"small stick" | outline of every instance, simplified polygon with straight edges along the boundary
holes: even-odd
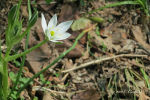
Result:
[[[54,2],[50,2],[50,4],[49,4],[45,2],[40,2],[42,3],[39,2],[35,4],[39,5],[45,5],[56,4],[58,2],[56,2],[52,1]],[[18,1],[13,1],[11,2],[7,2],[10,4],[18,4]],[[22,2],[22,5],[27,5],[29,3],[25,2]],[[35,3],[31,2],[31,5]]]
[[[73,68],[62,71],[62,73],[65,73],[76,70],[87,67],[91,65],[98,64],[99,63],[113,59],[121,57],[149,57],[147,55],[143,55],[131,54],[120,54],[122,55],[117,55],[110,57],[102,58],[95,60],[82,64],[79,66],[74,66]]]
[[[48,91],[53,93],[62,94],[66,94],[66,92],[57,91],[49,89],[49,88],[39,86],[35,86],[31,89],[34,91],[38,90],[43,91]]]
[[[73,92],[67,93],[68,92],[58,91],[52,90],[48,88],[39,86],[34,86],[32,89],[32,91],[37,91],[38,90],[42,91],[46,91],[57,94],[65,95],[69,94],[73,94],[83,92],[86,90],[81,90]]]

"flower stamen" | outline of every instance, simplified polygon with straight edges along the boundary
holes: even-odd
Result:
[[[54,31],[50,31],[51,36],[54,36],[55,32]]]

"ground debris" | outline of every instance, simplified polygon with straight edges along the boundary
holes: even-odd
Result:
[[[39,77],[35,78],[33,83],[26,89],[20,95],[27,100],[31,100],[35,97],[45,100],[104,100],[111,99],[115,100],[120,99],[131,99],[148,100],[150,99],[149,84],[149,79],[146,79],[146,74],[149,78],[150,74],[150,57],[148,56],[150,53],[150,47],[147,34],[147,29],[150,25],[150,24],[145,22],[147,24],[147,28],[142,28],[146,26],[143,24],[142,19],[143,12],[140,11],[138,6],[130,5],[125,5],[117,7],[107,8],[103,10],[90,14],[86,13],[94,9],[99,8],[111,3],[120,2],[120,0],[111,1],[109,0],[55,0],[50,4],[46,4],[45,0],[38,0],[36,6],[39,11],[39,17],[36,23],[32,28],[30,32],[29,47],[30,48],[42,41],[45,37],[43,30],[41,26],[41,12],[46,16],[46,20],[49,20],[55,13],[59,17],[58,22],[61,22],[70,20],[74,21],[69,32],[71,35],[68,39],[64,40],[62,44],[57,44],[49,42],[38,48],[27,55],[25,64],[23,68],[24,72],[23,71],[22,77],[31,78],[34,74],[38,72],[44,68],[52,62],[63,52],[73,45],[74,41],[81,32],[86,30],[89,27],[96,24],[96,27],[83,36],[78,42],[75,48],[70,52],[56,64],[50,68]],[[4,5],[0,5],[0,33],[2,52],[5,54],[7,47],[5,43],[5,31],[7,24],[7,14],[9,9],[12,4],[10,1],[7,5],[3,0],[1,1],[5,3]],[[24,18],[23,31],[27,25],[28,16],[27,5],[27,0],[25,0],[21,6],[22,16]],[[25,39],[21,41],[21,43],[16,45],[12,50],[11,55],[15,52],[19,53],[25,50]],[[16,63],[13,61],[8,64],[9,68],[9,72],[17,73],[19,69]],[[102,23],[88,19],[89,18],[101,18],[104,20]],[[13,82],[11,78],[9,81],[11,87],[13,86]],[[15,61],[21,62],[21,57]],[[35,6],[33,3],[30,8],[34,8]],[[9,6],[4,8],[3,6]],[[15,48],[18,48],[17,52]],[[134,6],[134,9],[131,7]]]

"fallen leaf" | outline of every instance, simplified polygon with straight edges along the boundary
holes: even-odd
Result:
[[[99,36],[98,37],[94,31],[90,31],[92,32],[89,32],[91,37],[90,40],[92,42],[93,46],[96,46],[96,48],[104,46],[107,46],[105,47],[109,50],[115,49],[114,50],[118,51],[122,48],[121,47],[120,45],[115,45],[112,43],[112,39],[111,36],[107,37],[108,38],[103,38]]]
[[[83,52],[84,52],[84,48],[81,46],[83,45],[77,44],[75,48],[66,55],[67,58],[76,58],[81,57]],[[65,40],[63,44],[57,44],[56,47],[58,48],[59,52],[65,51],[64,50],[64,48],[68,48],[72,46],[73,43],[68,40]]]
[[[75,31],[87,28],[89,25],[90,27],[91,21],[89,19],[82,17],[82,18],[75,20],[71,27],[72,30]]]
[[[126,36],[123,34],[125,34],[125,30],[124,30],[120,28],[116,28],[112,33],[111,37],[112,35],[112,43],[114,44],[118,44],[122,45],[125,44],[126,40],[125,42]],[[123,36],[124,36],[124,37],[123,38]]]
[[[37,40],[41,41],[45,39],[45,35],[41,26],[41,18],[38,18],[38,19],[36,23],[33,28],[35,31],[36,34],[37,32],[37,36],[39,39]]]
[[[76,14],[77,7],[76,9],[75,5],[72,5],[67,3],[63,5],[62,4],[60,15],[58,20],[60,21],[58,22],[64,22],[62,21],[70,20],[74,19],[74,15]]]
[[[142,88],[145,87],[146,87],[146,86],[143,80],[141,81],[136,81],[137,86]]]
[[[139,26],[132,26],[132,30],[135,40],[141,45],[145,48],[149,50],[150,50],[150,45],[146,43],[146,41],[144,39],[144,34]]]
[[[41,100],[54,100],[54,98],[52,97],[50,92],[44,92],[43,99]]]
[[[34,73],[36,73],[40,71],[42,66],[47,62],[48,62],[48,59],[51,55],[51,49],[49,49],[49,45],[47,43],[38,48],[32,51],[31,53],[27,54],[27,63]],[[37,44],[44,39],[45,35],[44,37],[44,34],[42,30],[41,23],[41,18],[38,18],[37,22],[36,23],[32,29],[31,34],[30,32],[29,47],[32,47]]]
[[[126,39],[126,43],[124,45],[120,50],[120,52],[128,53],[129,52],[134,52],[134,50],[136,46],[136,42],[134,40]]]
[[[99,100],[100,98],[100,94],[94,89],[90,89],[88,90],[87,90],[83,92],[79,93],[74,96],[73,96],[72,100]]]
[[[145,91],[141,91],[139,94],[139,99],[137,100],[150,100],[150,97],[147,96],[144,92]]]
[[[54,7],[56,4],[57,3],[52,3],[48,4],[47,5],[46,0],[38,0],[37,3],[38,5],[39,3],[39,5],[43,10],[47,11]]]
[[[27,18],[28,16],[27,6],[26,5],[24,6],[22,5],[21,7],[22,15]]]
[[[45,64],[43,63],[47,63],[46,62],[50,56],[51,54],[49,48],[48,50],[48,46],[49,45],[45,44],[43,45],[30,53],[27,55],[27,61],[33,72],[36,73],[40,71],[42,66]]]
[[[27,90],[25,90],[21,92],[20,97],[25,98],[27,100],[31,100],[31,99]]]

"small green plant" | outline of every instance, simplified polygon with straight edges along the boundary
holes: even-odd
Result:
[[[97,36],[101,36],[100,35],[99,29],[100,30],[98,26],[96,28],[95,34],[96,32]]]
[[[29,17],[28,24],[26,30],[22,32],[22,29],[23,19],[20,19],[20,8],[22,0],[19,0],[19,3],[16,5],[12,7],[8,14],[8,26],[6,30],[5,34],[7,49],[5,54],[3,54],[1,50],[1,46],[0,47],[0,100],[4,100],[13,99],[15,100],[19,98],[20,94],[28,85],[32,83],[34,79],[41,75],[41,77],[40,77],[42,82],[45,82],[44,78],[41,74],[47,70],[52,66],[58,62],[67,54],[73,49],[74,49],[78,42],[80,38],[82,38],[83,35],[92,29],[93,29],[94,26],[90,27],[89,29],[85,30],[76,38],[74,43],[69,49],[64,52],[50,64],[32,77],[30,78],[26,78],[22,77],[22,73],[26,54],[27,54],[39,47],[45,43],[49,41],[56,42],[56,43],[60,41],[61,40],[68,38],[70,35],[70,34],[66,32],[70,27],[73,21],[69,21],[61,23],[62,24],[57,25],[57,17],[55,14],[49,22],[48,26],[47,24],[44,16],[42,13],[42,25],[44,32],[44,33],[46,36],[44,40],[38,44],[28,49],[28,45],[29,35],[31,28],[35,23],[38,17],[38,11],[35,9],[34,13],[31,12],[30,1],[31,0],[28,0],[28,7]],[[12,88],[11,89],[8,85],[8,62],[13,61],[15,61],[15,59],[22,57],[22,61],[20,66],[19,67],[19,71],[16,76],[14,73],[9,73],[11,78],[13,82],[14,83]],[[25,36],[27,37],[26,42],[25,49],[26,50],[21,53],[19,53],[12,55],[11,56],[11,51],[14,46],[19,43]],[[20,84],[18,86],[18,83],[22,83]],[[1,41],[0,40],[0,45],[1,45]],[[16,90],[17,88],[17,92]]]
[[[80,4],[81,6],[85,6],[85,1],[84,0],[80,0]]]
[[[34,100],[38,100],[38,97],[35,96],[33,99]]]
[[[135,99],[136,97],[136,93],[139,93],[141,91],[139,87],[137,86],[136,81],[135,81],[137,77],[135,76],[138,76],[132,73],[135,73],[131,70],[133,69],[124,68],[126,69],[124,69],[121,71],[120,69],[120,72],[116,73],[111,77],[110,78],[107,88],[108,92],[110,92],[109,95],[109,99],[118,99],[122,98],[120,97],[120,93],[122,96],[126,96],[128,93],[129,97],[127,97],[127,99],[132,98],[130,99],[137,100]],[[125,80],[125,84],[122,84],[121,81],[120,74],[124,74]],[[123,71],[124,71],[125,72],[121,72]]]
[[[33,15],[32,17],[31,15],[31,19],[28,22],[28,24],[26,29],[23,33],[22,30],[22,26],[23,20],[20,20],[19,15],[20,15],[19,8],[20,10],[21,1],[22,0],[20,0],[18,5],[13,6],[9,13],[8,14],[8,26],[6,30],[6,40],[7,50],[5,56],[1,53],[3,52],[0,53],[1,59],[0,61],[2,66],[1,65],[0,71],[2,78],[2,83],[0,84],[2,87],[1,92],[0,92],[2,96],[0,98],[2,100],[7,100],[8,95],[9,91],[7,90],[9,90],[8,83],[8,67],[7,69],[8,60],[5,60],[10,57],[10,53],[12,48],[21,41],[26,34],[31,28],[35,23],[37,19],[38,12],[36,10]]]
[[[105,52],[107,51],[107,47],[102,41],[102,51]]]
[[[20,85],[19,83],[18,87],[16,87],[12,94],[11,93],[10,98],[14,100],[17,99],[16,93],[17,95],[17,89],[18,91],[19,87],[22,87],[29,79],[30,78],[23,77],[21,76],[19,81]],[[10,79],[11,79],[13,84],[15,84],[16,79],[18,74],[13,73],[15,72],[10,72],[9,75]],[[29,84],[32,85],[34,83],[32,82]]]
[[[54,73],[55,76],[58,77],[60,76],[60,73]]]

